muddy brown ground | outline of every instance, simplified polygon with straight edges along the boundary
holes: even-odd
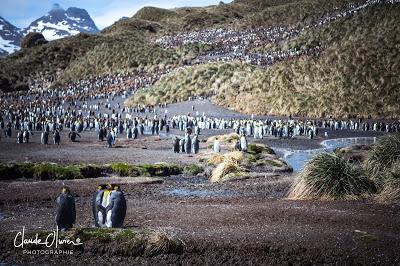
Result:
[[[45,265],[49,264],[104,265],[118,264],[127,265],[278,265],[400,265],[400,205],[377,204],[371,199],[363,201],[300,201],[287,199],[286,194],[296,174],[269,174],[264,177],[217,184],[211,184],[205,176],[173,176],[160,179],[144,178],[107,178],[65,181],[71,188],[76,198],[77,218],[76,228],[92,227],[91,198],[98,184],[107,182],[120,183],[127,199],[128,209],[125,224],[126,228],[150,228],[161,229],[176,235],[184,241],[185,245],[183,254],[169,254],[152,257],[110,257],[86,253],[73,256],[23,256],[17,252],[8,253],[0,251],[0,264],[7,262],[13,265]],[[94,132],[83,132],[80,143],[70,143],[62,132],[62,146],[38,144],[39,133],[34,135],[30,144],[16,144],[14,139],[8,140],[2,139],[0,143],[0,162],[31,161],[35,162],[48,161],[63,163],[106,163],[119,161],[137,163],[171,162],[182,163],[198,163],[199,157],[171,153],[171,136],[180,132],[173,131],[170,136],[148,136],[128,142],[122,137],[113,149],[104,148],[105,143],[98,143]],[[29,230],[54,230],[54,200],[60,189],[62,181],[31,182],[17,181],[0,183],[0,232],[17,232],[24,226]],[[281,140],[269,138],[262,141],[271,146],[304,149],[317,148],[323,137],[312,140],[301,138],[294,140]],[[336,131],[328,133],[330,138],[343,137],[378,136],[382,134],[367,132]],[[203,132],[203,139],[210,135],[231,132],[225,131]],[[192,102],[182,106],[190,112]],[[207,144],[201,143],[202,152],[206,152]],[[175,106],[169,106],[169,112],[173,113]],[[211,109],[217,113],[225,110]],[[209,110],[209,106],[203,103],[205,109]],[[195,108],[201,110],[200,105]]]
[[[1,254],[1,260],[24,264],[29,263],[39,264],[54,263],[79,263],[84,262],[100,264],[119,261],[124,264],[138,263],[151,264],[224,264],[228,265],[237,264],[325,264],[346,265],[361,264],[398,265],[400,258],[399,250],[400,246],[400,206],[379,204],[360,201],[297,201],[285,199],[284,196],[293,178],[291,175],[276,175],[268,177],[231,182],[223,184],[210,184],[204,176],[188,177],[178,176],[165,178],[162,183],[160,179],[129,178],[125,179],[110,179],[114,182],[120,182],[127,197],[128,209],[125,226],[129,228],[158,228],[177,235],[185,242],[185,250],[183,254],[161,255],[149,258],[135,258],[115,257],[107,259],[100,256],[87,254],[83,257],[65,256],[60,258],[36,256],[29,261],[19,255]],[[23,225],[28,230],[49,230],[54,228],[53,217],[54,201],[62,181],[24,182],[2,183],[0,189],[1,231],[19,231]],[[76,227],[93,227],[93,219],[91,213],[91,197],[96,184],[105,183],[105,179],[65,181],[71,188],[76,196],[77,218]]]

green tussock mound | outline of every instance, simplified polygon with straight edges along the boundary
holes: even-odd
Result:
[[[385,181],[388,177],[387,172],[394,166],[398,165],[400,162],[400,133],[395,134],[387,136],[381,138],[373,147],[369,152],[366,163],[366,167],[371,177],[373,178],[380,184]]]
[[[0,181],[24,179],[39,180],[67,180],[72,179],[95,178],[106,176],[108,174],[115,174],[119,176],[140,177],[159,177],[182,174],[189,175],[196,175],[205,171],[202,167],[190,164],[180,166],[173,164],[168,164],[164,163],[160,164],[139,164],[137,165],[125,163],[113,163],[110,165],[95,165],[91,164],[83,165],[61,165],[53,163],[41,163],[37,164],[33,163],[16,163],[12,164],[0,163]]]
[[[41,163],[37,164],[33,163],[20,163],[10,164],[0,163],[0,180],[14,180],[21,179],[44,180],[67,180],[71,179],[94,178],[100,177],[110,170],[108,166],[86,165],[61,165],[53,163]]]
[[[261,144],[258,144],[252,143],[248,145],[248,152],[254,155],[263,154],[261,153],[273,154],[274,156],[275,152],[275,151],[269,147],[265,145]]]
[[[334,154],[323,153],[312,158],[306,165],[303,170],[298,176],[289,193],[289,198],[300,199],[314,198],[315,199],[337,199],[356,198],[376,192],[375,184],[369,179],[361,168],[348,162]]]
[[[173,164],[145,164],[135,165],[124,163],[113,163],[111,166],[112,171],[120,176],[128,176],[132,177],[143,176],[165,176],[176,175],[182,173],[183,169],[177,165]]]
[[[276,172],[291,172],[294,170],[280,159],[271,148],[263,144],[248,144],[248,152],[234,151],[223,154],[214,154],[207,159],[208,166],[213,167],[210,177],[210,182],[222,182],[226,181],[250,178],[253,176],[259,176],[267,173]]]

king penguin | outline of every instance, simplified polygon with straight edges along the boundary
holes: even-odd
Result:
[[[127,207],[125,198],[120,186],[116,185],[109,184],[105,185],[100,185],[94,196],[93,201],[93,213],[96,227],[104,227],[113,228],[122,227],[126,214]]]
[[[75,200],[71,193],[69,188],[65,186],[63,186],[62,191],[56,200],[56,215],[55,220],[58,227],[60,231],[65,231],[71,228],[75,222],[76,218]]]

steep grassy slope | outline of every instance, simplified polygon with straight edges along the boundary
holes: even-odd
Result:
[[[192,58],[198,49],[184,49],[176,54],[172,52],[165,54],[155,47],[149,44],[150,40],[162,34],[185,30],[202,29],[208,27],[248,27],[258,25],[268,26],[296,24],[311,18],[319,17],[333,8],[344,6],[350,0],[336,0],[327,2],[323,0],[286,0],[282,1],[274,0],[238,0],[228,4],[223,4],[201,8],[182,8],[171,10],[150,7],[144,8],[131,18],[119,21],[104,30],[96,36],[82,35],[51,42],[47,44],[29,49],[24,49],[5,59],[0,59],[0,90],[15,90],[18,83],[26,83],[27,77],[43,73],[53,74],[59,69],[66,70],[65,76],[61,77],[63,81],[73,79],[110,73],[131,71],[137,67],[150,68],[159,67],[159,65],[176,65],[177,61],[184,62],[188,54]],[[148,59],[150,49],[156,52]]]
[[[179,101],[193,95],[216,94],[213,98],[215,103],[243,112],[259,114],[292,114],[312,116],[346,116],[350,114],[379,117],[398,117],[400,113],[400,79],[400,34],[399,21],[400,5],[370,8],[346,21],[339,21],[318,30],[313,29],[301,35],[295,40],[287,43],[286,47],[307,46],[314,42],[321,42],[329,47],[320,57],[281,63],[264,70],[240,64],[211,64],[193,67],[162,79],[150,89],[140,92],[130,100],[131,104],[143,103],[150,104]]]

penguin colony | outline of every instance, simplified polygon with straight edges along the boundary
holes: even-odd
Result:
[[[99,185],[93,197],[92,204],[93,215],[96,227],[117,228],[122,227],[126,214],[127,207],[125,198],[120,186],[112,184]],[[56,199],[55,219],[57,226],[60,231],[65,231],[71,229],[76,220],[75,200],[69,188],[63,185],[62,191]]]

